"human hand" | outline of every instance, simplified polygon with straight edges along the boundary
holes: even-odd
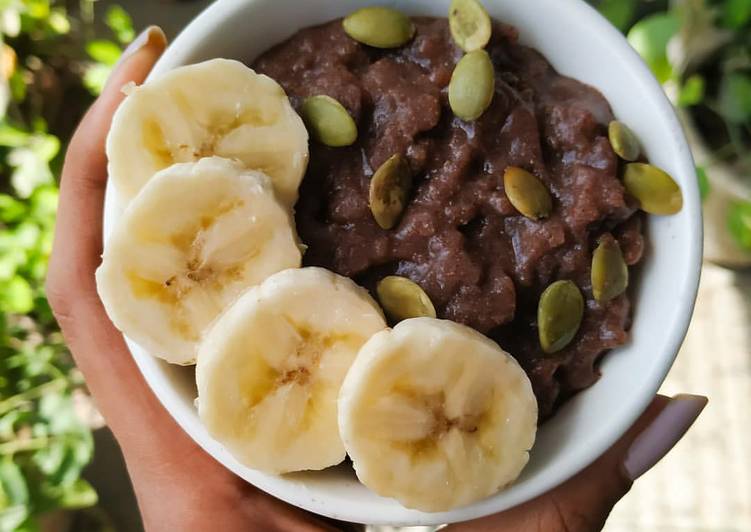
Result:
[[[101,261],[103,204],[107,178],[105,140],[113,114],[123,97],[120,89],[128,82],[141,83],[166,47],[165,35],[157,28],[150,28],[127,50],[99,100],[86,115],[70,144],[62,177],[58,223],[47,286],[48,297],[71,350],[100,409],[121,446],[148,531],[263,530],[329,530],[344,527],[289,506],[257,490],[215,462],[180,429],[151,392],[130,355],[119,331],[111,324],[97,294],[94,273]],[[503,514],[455,526],[451,530],[587,531],[600,529],[612,506],[628,491],[631,481],[668,451],[699,414],[707,400],[687,395],[671,400],[658,397],[634,428],[596,463],[551,493]]]
[[[206,454],[180,429],[151,392],[133,361],[121,335],[108,318],[97,294],[94,274],[101,261],[103,204],[107,178],[105,140],[114,112],[124,97],[120,89],[129,82],[142,82],[166,47],[166,38],[159,28],[152,27],[145,31],[124,54],[101,96],[84,118],[70,143],[62,175],[57,227],[47,282],[47,295],[71,351],[99,408],[122,448],[147,531],[152,531],[265,530],[332,530],[332,525],[262,493],[231,473]]]
[[[601,530],[615,504],[628,493],[633,482],[649,470],[668,453],[683,436],[702,412],[708,402],[706,397],[691,395],[678,395],[672,398],[657,396],[638,420],[620,440],[592,464],[574,477],[551,491],[531,501],[500,514],[453,526],[446,529],[455,532],[513,531],[532,532],[593,532]]]

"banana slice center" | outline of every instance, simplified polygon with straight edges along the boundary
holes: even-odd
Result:
[[[266,397],[272,396],[286,387],[303,387],[313,393],[318,381],[331,377],[320,369],[333,363],[330,355],[352,339],[348,336],[334,333],[323,333],[296,322],[287,316],[281,316],[286,325],[291,341],[285,346],[285,356],[274,361],[267,359],[264,371],[266,377],[267,387],[259,394],[253,391],[247,405],[252,408],[262,401]]]
[[[234,238],[220,239],[214,230],[221,221],[246,205],[241,199],[221,203],[214,211],[201,217],[197,226],[193,226],[168,238],[170,245],[175,249],[182,264],[171,265],[171,270],[156,275],[156,279],[130,272],[127,277],[136,296],[154,299],[173,308],[170,318],[172,326],[190,341],[198,340],[208,317],[217,315],[223,307],[220,294],[225,286],[242,279],[243,267],[258,251],[253,238],[244,231]]]
[[[331,363],[331,353],[339,348],[340,342],[347,342],[347,338],[334,333],[323,332],[296,322],[287,316],[281,316],[287,338],[281,357],[273,356],[255,369],[251,379],[257,384],[246,387],[244,401],[247,409],[256,412],[266,412],[280,399],[284,405],[280,422],[286,428],[281,435],[286,437],[293,433],[305,432],[313,426],[315,417],[320,408],[320,401],[328,388],[325,381],[331,376],[321,369]],[[249,417],[252,424],[260,423],[263,416],[259,417],[251,413]],[[281,448],[288,444],[281,441],[278,444]]]
[[[433,429],[430,438],[436,439],[452,429],[456,429],[462,432],[473,433],[478,430],[481,415],[473,414],[462,414],[461,416],[452,418],[447,413],[445,406],[445,397],[442,391],[442,393],[427,397],[427,403],[433,418]]]
[[[452,417],[448,414],[446,406],[446,397],[445,392],[441,391],[440,392],[424,395],[418,398],[413,396],[410,398],[408,392],[402,392],[402,394],[407,396],[407,400],[422,402],[422,409],[428,413],[427,434],[420,439],[421,442],[434,442],[438,440],[446,433],[455,429],[467,433],[473,433],[477,431],[482,417],[483,412],[473,413],[462,413],[461,415]]]
[[[172,94],[173,102],[181,116],[195,116],[194,131],[189,135],[190,141],[173,142],[172,135],[166,132],[157,118],[152,118],[144,121],[142,132],[142,141],[151,153],[158,168],[163,169],[175,163],[193,162],[205,157],[209,157],[222,152],[221,147],[222,140],[243,127],[261,128],[272,126],[280,119],[281,106],[274,101],[263,107],[248,106],[238,103],[231,109],[220,108],[215,110],[207,116],[202,116],[202,112],[194,106],[186,95],[177,91]]]
[[[194,146],[187,143],[174,143],[167,140],[167,136],[157,120],[146,120],[143,127],[143,144],[148,147],[154,158],[158,168],[166,168],[176,163],[193,162],[205,157],[210,157],[216,153],[218,143],[228,134],[242,125],[240,118],[236,118],[231,124],[220,126],[201,126],[203,132]]]
[[[331,340],[327,337],[323,337],[313,332],[308,329],[295,324],[289,320],[287,320],[290,326],[298,337],[294,355],[285,362],[285,366],[281,372],[278,381],[278,386],[281,386],[292,383],[303,386],[310,382],[312,374],[319,365],[320,361],[325,350],[331,346]]]

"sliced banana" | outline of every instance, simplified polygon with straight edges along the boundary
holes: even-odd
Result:
[[[272,78],[257,74],[240,62],[223,59],[215,59],[198,64],[178,68],[155,80],[132,89],[115,114],[107,141],[110,178],[128,202],[155,173],[176,163],[189,162],[215,155],[240,161],[248,168],[270,175],[279,197],[288,207],[296,202],[298,188],[306,168],[308,159],[308,134],[302,121],[291,106],[282,88]]]
[[[537,405],[529,379],[516,361],[485,336],[463,325],[431,318],[414,318],[400,323],[393,329],[377,333],[363,347],[344,381],[339,398],[339,425],[341,436],[361,482],[380,495],[394,498],[407,507],[429,512],[446,511],[487,497],[515,480],[525,466],[536,435]]]
[[[269,473],[282,473],[304,470],[319,470],[340,463],[346,456],[337,425],[337,398],[342,380],[362,345],[376,332],[387,327],[382,313],[368,293],[350,280],[320,268],[307,268],[279,272],[245,294],[216,322],[200,347],[196,371],[199,399],[198,414],[214,438],[222,443],[243,465]]]
[[[130,204],[107,242],[102,263],[96,274],[98,290],[109,316],[118,328],[152,354],[177,364],[194,363],[198,341],[211,322],[246,289],[259,283],[275,272],[300,266],[301,255],[293,223],[286,209],[276,200],[268,177],[260,173],[244,169],[228,160],[217,158],[207,158],[195,163],[177,164],[157,174]]]

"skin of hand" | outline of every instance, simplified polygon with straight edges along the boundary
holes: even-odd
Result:
[[[156,399],[137,368],[120,333],[109,320],[97,294],[94,274],[101,261],[103,204],[107,178],[105,142],[113,114],[124,97],[120,88],[131,82],[142,83],[167,46],[166,38],[160,28],[150,27],[127,49],[103,92],[82,121],[69,146],[62,175],[57,229],[47,282],[47,296],[74,357],[99,408],[122,448],[147,532],[197,531],[288,531],[355,530],[355,526],[320,518],[288,505],[252,487],[217,463],[184,433]],[[599,531],[615,503],[627,493],[633,480],[655,464],[678,441],[704,408],[707,399],[695,396],[681,396],[671,399],[658,396],[630,431],[606,453],[577,476],[539,498],[501,514],[447,528],[456,531],[509,530],[527,532]]]

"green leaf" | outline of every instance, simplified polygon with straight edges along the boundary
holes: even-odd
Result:
[[[728,228],[736,244],[742,249],[747,251],[751,251],[751,202],[744,201],[731,204],[728,214]]]
[[[3,121],[0,125],[0,146],[3,146],[13,148],[24,146],[28,143],[30,137],[29,133],[13,126]]]
[[[31,203],[30,214],[32,218],[41,224],[47,226],[51,226],[54,224],[59,200],[59,192],[55,185],[39,187],[34,191],[30,199]]]
[[[37,451],[33,454],[32,459],[39,469],[48,476],[52,476],[58,473],[62,465],[65,458],[67,449],[64,441],[58,440],[52,442],[46,447]]]
[[[17,68],[8,80],[11,91],[12,100],[19,103],[25,100],[27,92],[27,86],[24,77],[24,69]]]
[[[678,97],[677,104],[681,107],[687,107],[700,104],[704,100],[706,82],[703,77],[697,74],[689,77],[681,87]]]
[[[598,9],[602,15],[606,17],[611,23],[621,31],[625,31],[629,26],[634,17],[636,9],[636,0],[603,0],[598,4]]]
[[[18,410],[12,410],[0,418],[0,438],[7,441],[14,437],[16,424],[21,416],[21,412]]]
[[[95,40],[86,44],[86,52],[94,61],[110,66],[114,66],[119,59],[122,53],[121,48],[114,42],[106,40]]]
[[[29,197],[35,188],[40,185],[53,182],[53,176],[48,164],[56,157],[60,150],[60,141],[54,136],[41,133],[37,133],[28,137],[26,144],[12,149],[7,156],[7,161],[14,170],[11,182],[17,194],[23,198]]]
[[[658,13],[645,18],[635,24],[629,32],[627,37],[630,44],[642,57],[652,70],[654,74],[661,83],[668,81],[672,76],[672,68],[667,57],[667,46],[669,42],[677,33],[680,27],[680,22],[677,15],[669,13]]]
[[[34,116],[31,120],[31,129],[35,135],[33,137],[40,137],[45,135],[48,129],[46,120],[41,116]],[[55,141],[59,144],[59,140],[54,136]]]
[[[135,33],[132,19],[128,13],[119,5],[112,5],[107,11],[105,17],[105,22],[107,25],[114,33],[121,44],[129,44],[135,37]]]
[[[21,267],[27,262],[27,254],[21,249],[14,247],[14,248],[3,250],[2,254],[0,254],[0,287],[4,287],[3,281],[7,282],[13,278]],[[0,306],[2,303],[3,295],[0,293]],[[0,246],[1,250],[4,246]]]
[[[12,38],[17,37],[21,29],[21,18],[19,10],[19,6],[15,5],[10,6],[3,6],[2,13],[3,17],[0,17],[0,32],[5,35]]]
[[[725,0],[722,12],[722,24],[726,27],[736,30],[741,28],[751,21],[751,0]]]
[[[0,222],[7,224],[19,221],[25,217],[27,213],[27,209],[25,204],[6,194],[0,194]]]
[[[45,231],[42,232],[39,242],[39,246],[38,251],[42,254],[46,256],[50,255],[52,251],[54,240],[54,220],[52,220],[52,224],[49,224]]]
[[[0,462],[0,487],[11,505],[24,505],[28,503],[29,499],[29,494],[27,485],[22,472],[18,465],[10,457],[5,457]]]
[[[24,522],[19,525],[14,532],[40,532],[40,529],[38,521],[33,515],[29,515]]]
[[[741,124],[751,121],[751,76],[740,72],[736,72],[728,74],[724,77],[720,87],[719,104],[721,113],[728,122],[735,124]]]
[[[707,198],[709,194],[711,189],[709,180],[705,168],[701,166],[697,166],[696,170],[697,172],[697,177],[699,185],[700,196],[703,202]]]
[[[65,488],[58,502],[61,508],[70,509],[78,509],[90,507],[96,505],[98,501],[98,497],[94,488],[86,480],[78,478],[72,485]]]
[[[56,136],[39,133],[33,136],[30,147],[37,155],[39,157],[46,162],[49,162],[57,156],[60,151],[61,145],[60,141]],[[46,125],[42,122],[39,129],[46,129]]]
[[[70,22],[64,9],[56,8],[51,11],[51,12],[47,22],[51,29],[56,33],[62,35],[69,33],[71,28]]]
[[[45,19],[49,17],[50,13],[50,4],[49,0],[25,0],[26,14],[31,17],[35,19]]]
[[[2,311],[19,314],[26,314],[34,308],[34,296],[32,288],[26,280],[20,276],[16,276],[0,288],[0,311]]]
[[[91,452],[87,443],[80,439],[78,440],[71,440],[65,448],[65,453],[59,468],[49,479],[54,484],[60,486],[65,486],[69,485],[79,478],[84,468],[90,462]]]
[[[26,251],[32,250],[36,248],[41,234],[40,228],[35,224],[31,222],[23,222],[13,230],[16,246]]]
[[[72,466],[76,466],[80,470],[91,461],[93,449],[93,440],[90,432],[83,422],[76,413],[71,396],[66,394],[55,394],[42,397],[39,403],[39,415],[47,421],[51,435],[66,435],[68,442],[69,458]]]
[[[85,70],[83,81],[84,85],[92,95],[97,96],[102,92],[112,71],[112,67],[104,64],[92,64]]]
[[[17,531],[19,528],[26,520],[29,515],[29,507],[22,505],[16,505],[3,509],[0,513],[0,530],[4,531]]]
[[[69,395],[57,394],[43,396],[39,403],[39,414],[49,423],[51,434],[64,434],[74,432],[79,432],[85,427],[76,414],[72,399]]]

